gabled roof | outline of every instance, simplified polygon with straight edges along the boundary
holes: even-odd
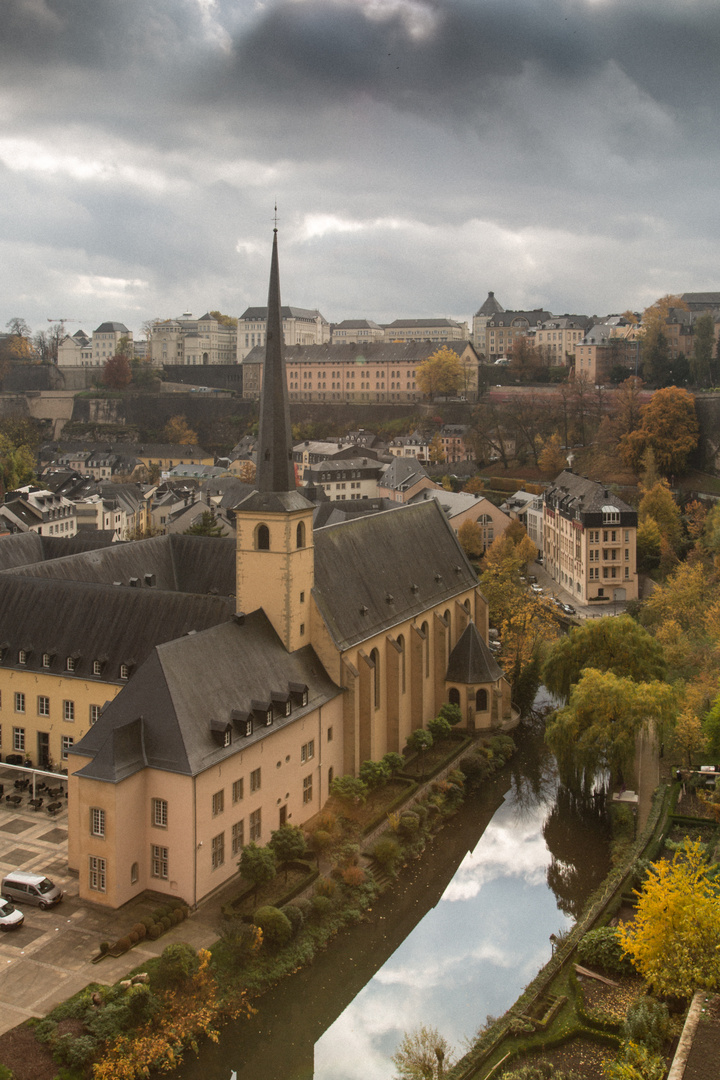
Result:
[[[314,321],[319,317],[323,323],[327,322],[317,309],[306,309],[289,306],[281,306],[281,316],[283,320],[292,318],[310,320]],[[240,316],[240,320],[248,320],[264,321],[267,317],[268,308],[267,307],[257,307],[247,308],[245,312]]]
[[[496,513],[497,509],[485,496],[464,492],[452,492],[441,489],[430,489],[426,488],[414,495],[410,501],[411,505],[432,499],[436,500],[450,519],[471,509],[482,508]]]
[[[500,303],[496,300],[494,292],[490,291],[488,293],[488,297],[475,314],[478,317],[485,316],[489,316],[497,313],[501,313],[505,310]]]
[[[380,481],[380,486],[389,490],[401,491],[406,490],[423,479],[429,478],[427,472],[414,456],[408,457],[396,456],[387,467]]]
[[[610,507],[624,513],[636,514],[635,510],[605,485],[574,473],[570,470],[563,470],[545,492],[545,504],[570,514],[579,513],[601,513],[604,507]]]
[[[474,622],[470,621],[460,637],[450,655],[446,676],[446,682],[465,684],[484,684],[497,681],[504,676],[504,672],[497,663],[488,647],[483,640]]]
[[[333,329],[371,329],[378,330],[382,329],[378,324],[371,320],[365,319],[346,319],[339,323],[333,325]]]
[[[446,318],[440,318],[436,319],[397,319],[389,324],[384,324],[384,328],[390,330],[403,327],[414,328],[438,328],[445,327],[460,328],[461,324],[454,320]]]
[[[307,345],[286,345],[284,351],[287,365],[302,362],[319,362],[336,363],[340,362],[371,363],[378,361],[392,362],[402,364],[422,361],[437,352],[439,346],[437,341],[407,341],[403,342],[369,341],[360,343],[342,342]],[[461,357],[468,351],[477,358],[474,348],[469,340],[451,340],[442,343],[442,347],[453,350]],[[248,365],[264,362],[265,346],[257,346],[244,357],[243,364]]]
[[[5,648],[1,663],[4,668],[65,674],[65,661],[68,656],[78,656],[74,676],[87,681],[120,682],[119,664],[133,666],[142,662],[155,645],[221,623],[232,617],[235,603],[227,598],[158,591],[141,581],[138,588],[122,588],[110,585],[71,581],[20,577],[13,574],[2,574],[0,579],[0,638]],[[93,676],[93,660],[103,660],[104,666],[102,676]],[[26,665],[18,664],[19,649],[30,653]],[[50,668],[42,666],[43,652],[52,656]],[[62,619],[49,619],[47,612],[62,612]]]
[[[342,692],[328,677],[310,645],[288,654],[264,613],[260,610],[246,616],[242,622],[234,620],[200,633],[173,640],[155,648],[122,693],[107,706],[100,719],[73,749],[73,753],[93,758],[78,774],[114,783],[146,766],[192,776],[237,754],[238,750],[265,738],[278,728],[290,725]],[[269,701],[274,692],[286,694],[291,683],[307,686],[308,705],[294,705],[289,717],[275,717],[271,727],[257,725],[251,735],[245,737],[234,725],[231,745],[225,748],[213,735],[213,726],[234,724],[235,715],[251,713],[254,701]]]
[[[451,598],[458,593],[477,586],[477,578],[439,505],[433,501],[407,506],[314,530],[315,584],[313,593],[317,606],[338,649],[343,650]]]

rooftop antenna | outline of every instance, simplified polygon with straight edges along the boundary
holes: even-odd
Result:
[[[278,221],[277,206],[277,201],[275,201],[274,208],[274,231],[277,232]]]

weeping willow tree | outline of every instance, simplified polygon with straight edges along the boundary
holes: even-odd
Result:
[[[637,736],[653,722],[662,729],[674,716],[677,706],[673,687],[662,681],[637,682],[630,678],[618,676],[614,672],[585,668],[571,690],[568,704],[557,712],[546,728],[546,739],[556,757],[561,778],[565,784],[576,789],[586,784],[599,772],[608,771],[613,784],[632,776]]]

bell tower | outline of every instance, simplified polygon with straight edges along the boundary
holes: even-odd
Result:
[[[236,600],[238,611],[248,612],[262,607],[289,653],[310,643],[310,595],[314,581],[313,506],[296,488],[283,342],[276,227],[273,240],[267,315],[265,356],[261,391],[256,483],[258,488],[235,507],[237,529]]]

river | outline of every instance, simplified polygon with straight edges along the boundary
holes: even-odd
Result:
[[[538,729],[520,727],[515,738],[521,749],[510,764],[465,804],[396,887],[379,898],[365,921],[340,935],[312,966],[285,980],[258,1001],[257,1016],[226,1028],[217,1045],[208,1044],[176,1074],[180,1080],[227,1080],[234,1069],[239,1080],[387,1080],[394,1072],[390,1058],[405,1032],[423,1023],[438,1028],[460,1053],[487,1016],[503,1014],[551,955],[551,936],[571,927],[585,900],[609,870],[609,837],[600,807],[577,805],[557,783],[554,761]]]

